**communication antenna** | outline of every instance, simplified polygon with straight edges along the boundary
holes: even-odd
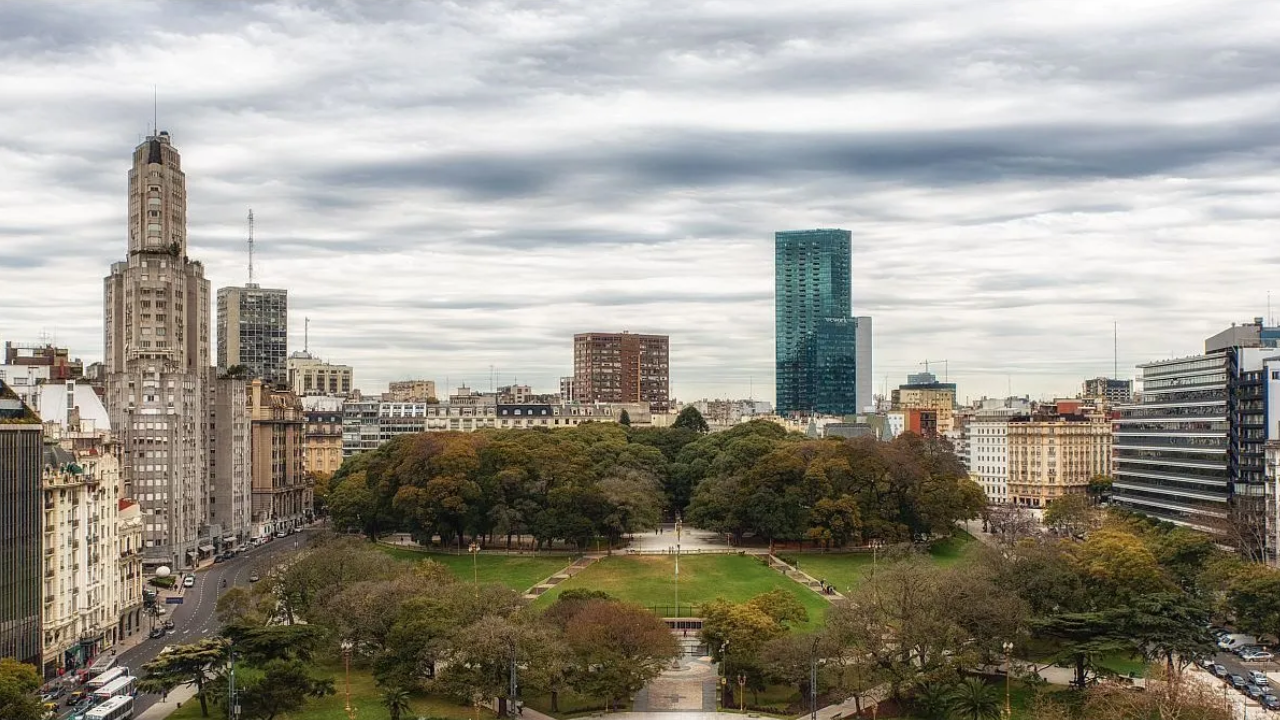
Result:
[[[1119,379],[1118,370],[1118,322],[1113,320],[1113,379]]]
[[[254,216],[251,208],[248,213],[248,270],[249,284],[253,284],[253,265],[254,243]]]
[[[158,123],[158,86],[153,85],[153,117],[152,136],[159,136]]]
[[[304,317],[304,353],[309,353],[309,317]]]

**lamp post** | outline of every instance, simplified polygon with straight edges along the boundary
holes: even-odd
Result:
[[[350,661],[354,643],[349,639],[343,639],[340,643],[340,645],[344,659],[345,673],[345,702],[344,709],[347,716],[348,720],[354,720],[356,713],[356,709],[351,705],[350,686]]]
[[[820,638],[815,636],[811,650],[810,697],[811,712],[810,713],[810,720],[817,720],[817,670],[818,664],[817,649]]]
[[[1006,641],[1002,646],[1005,653],[1006,667],[1006,691],[1005,706],[1003,716],[1005,720],[1009,720],[1012,716],[1011,705],[1011,677],[1012,673],[1011,654],[1014,646],[1012,642]]]
[[[720,696],[718,699],[717,711],[724,705],[731,705],[731,699],[729,703],[724,702],[724,696],[727,691],[728,685],[728,667],[727,663],[728,659],[728,654],[729,640],[725,639],[722,643],[720,668],[718,670],[718,679],[717,683],[720,690]]]
[[[740,713],[745,713],[745,689],[746,679],[745,674],[738,674],[737,682],[739,687],[739,695]]]
[[[675,595],[675,613],[674,617],[681,618],[679,602],[679,589],[678,585],[679,579],[679,569],[680,545],[682,525],[681,517],[677,514],[675,524],[676,536],[677,540],[675,548],[675,571],[674,575]]]
[[[477,556],[480,549],[477,543],[473,541],[470,544],[468,550],[473,559],[473,595],[478,598],[478,579]]]

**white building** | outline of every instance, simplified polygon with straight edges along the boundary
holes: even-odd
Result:
[[[40,384],[49,380],[51,367],[47,366],[25,365],[6,365],[0,364],[0,380],[10,387],[24,403],[31,405],[33,391]]]
[[[967,426],[967,454],[960,457],[966,460],[969,471],[984,491],[991,503],[1001,504],[1009,502],[1008,473],[1008,421],[1010,417],[1030,412],[1032,406],[1027,398],[1006,398],[1002,399],[984,399],[974,414],[974,418]]]
[[[291,353],[286,362],[289,388],[300,397],[318,395],[344,397],[353,393],[353,366],[327,363],[305,351]]]

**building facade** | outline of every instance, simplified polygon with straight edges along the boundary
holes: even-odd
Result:
[[[302,404],[298,396],[287,390],[275,390],[268,387],[259,379],[248,385],[249,407],[251,422],[252,523],[254,536],[270,534],[300,526],[311,520],[313,509],[313,485],[304,468],[304,436],[306,420]]]
[[[1132,402],[1133,396],[1133,381],[1115,379],[1104,377],[1099,377],[1084,381],[1082,391],[1083,398],[1101,402],[1111,405],[1122,405]]]
[[[242,378],[222,376],[213,378],[208,384],[208,425],[206,436],[208,441],[209,501],[209,536],[215,552],[238,548],[252,536],[253,487],[250,464],[251,458],[251,424],[249,408],[248,382]]]
[[[1067,494],[1085,494],[1093,477],[1107,474],[1110,468],[1111,448],[1111,426],[1108,416],[1094,408],[1083,408],[1076,404],[1066,406],[1060,404],[1051,409],[1041,408],[1034,413],[1009,418],[1006,431],[1008,465],[1007,488],[1009,503],[1032,508],[1045,508],[1054,500]]]
[[[910,375],[907,383],[892,391],[891,399],[893,410],[924,409],[937,410],[939,432],[946,434],[951,432],[955,427],[955,410],[957,389],[954,383],[939,382],[933,374],[927,372]]]
[[[11,366],[47,367],[49,379],[59,381],[78,379],[84,376],[84,363],[78,358],[71,358],[68,348],[59,348],[51,344],[26,344],[6,342],[4,364]]]
[[[583,333],[574,336],[574,401],[581,403],[646,403],[653,413],[666,413],[670,407],[669,386],[669,336],[625,333]]]
[[[217,366],[223,370],[239,365],[245,367],[249,378],[261,379],[275,387],[288,387],[289,379],[286,365],[287,357],[288,311],[287,290],[262,288],[258,284],[250,283],[242,287],[224,287],[217,291]]]
[[[142,505],[145,565],[187,568],[198,560],[207,513],[204,384],[210,364],[210,290],[201,264],[187,256],[185,176],[181,168],[181,158],[166,132],[147,137],[135,150],[128,179],[129,235],[127,260],[113,264],[104,284],[104,371],[106,378],[106,404],[123,451],[126,493]]]
[[[353,370],[352,366],[327,363],[315,357],[307,351],[292,353],[287,360],[288,385],[293,393],[301,397],[323,395],[341,397],[347,397],[354,391],[353,382]]]
[[[332,476],[340,467],[343,461],[343,414],[340,409],[334,410],[305,410],[304,465],[306,472],[313,476]]]
[[[852,415],[871,405],[871,319],[851,316],[851,235],[848,230],[827,229],[777,232],[775,238],[776,405],[779,415],[799,414]]]
[[[41,424],[37,415],[4,383],[0,381],[0,657],[11,657],[39,668],[42,664],[43,637],[42,632],[43,564],[42,558],[44,509],[42,483],[43,445]]]
[[[435,382],[428,380],[407,380],[389,382],[388,392],[382,395],[382,400],[386,402],[426,402],[437,399]]]

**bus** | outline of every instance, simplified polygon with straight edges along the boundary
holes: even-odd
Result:
[[[123,695],[134,695],[137,688],[137,678],[132,676],[120,677],[95,691],[93,694],[94,698],[100,701],[109,699],[116,696]]]
[[[83,671],[84,674],[91,678],[109,670],[115,666],[116,658],[114,655],[104,654],[98,657],[90,666]]]
[[[90,692],[94,692],[106,685],[122,677],[126,677],[129,673],[129,668],[121,666],[113,668],[95,676],[86,683],[86,687]]]
[[[112,698],[99,705],[85,714],[85,720],[132,720],[134,711],[134,698],[126,695]]]

